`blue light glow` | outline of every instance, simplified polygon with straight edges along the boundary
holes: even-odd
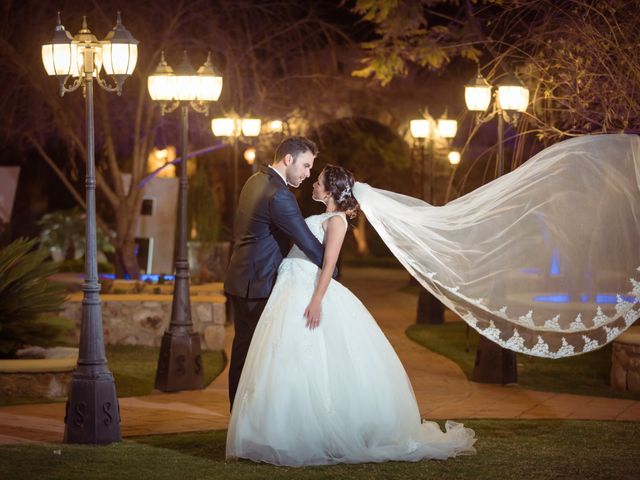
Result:
[[[617,303],[617,299],[616,295],[610,294],[596,294],[596,303],[609,303],[613,304]],[[634,303],[638,301],[636,297],[628,295],[621,295],[622,299],[626,302]]]
[[[159,274],[141,274],[141,281],[148,281],[154,283],[159,282],[161,275]],[[99,275],[99,277],[104,279],[115,280],[116,278],[115,274],[103,274],[105,273]],[[173,281],[176,277],[173,275],[162,275],[163,279],[166,281]],[[126,273],[124,279],[131,280],[131,276]]]
[[[569,294],[563,293],[556,294],[540,295],[533,297],[533,301],[537,302],[558,303],[567,303],[571,302],[571,298]],[[617,296],[612,294],[595,294],[595,303],[600,304],[617,304]],[[636,297],[628,295],[621,295],[622,299],[626,302],[635,303],[639,301]],[[583,294],[579,298],[582,303],[587,303],[589,299],[589,295]]]
[[[550,266],[549,275],[552,276],[560,276],[561,274],[560,263],[560,259],[559,252],[557,248],[554,248],[552,252],[551,262]]]
[[[552,294],[550,295],[542,295],[536,296],[532,299],[537,302],[542,302],[563,303],[568,303],[570,300],[570,296],[567,294]]]
[[[521,269],[521,273],[535,275],[540,275],[541,271],[539,268],[531,267],[533,268],[529,268]]]

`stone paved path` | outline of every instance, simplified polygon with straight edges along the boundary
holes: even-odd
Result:
[[[343,282],[357,294],[371,311],[397,352],[411,379],[423,417],[431,419],[467,418],[578,419],[640,421],[640,401],[528,391],[515,387],[505,387],[469,382],[455,363],[416,344],[403,333],[415,320],[415,297],[397,291],[408,282],[408,274],[399,270],[365,269],[345,269]],[[229,407],[227,397],[227,370],[204,390],[124,398],[120,399],[123,437],[129,436],[222,429],[227,427]],[[13,406],[0,408],[0,443],[41,442],[60,442],[64,431],[64,403]],[[228,327],[225,348],[229,353],[233,331]]]

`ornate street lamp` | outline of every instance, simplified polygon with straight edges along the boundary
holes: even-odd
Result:
[[[457,133],[458,124],[456,120],[446,118],[446,112],[437,122],[437,130],[440,137],[446,141],[447,147],[450,147],[452,141],[455,137]],[[450,165],[454,166],[458,164],[460,160],[460,153],[456,151],[450,151],[447,156]],[[447,194],[445,198],[448,198],[448,188],[447,190]]]
[[[210,102],[217,101],[221,94],[223,83],[223,79],[214,68],[211,59],[211,53],[209,52],[204,64],[197,70],[198,88],[196,101],[203,102]]]
[[[54,35],[51,41],[42,45],[42,55],[43,63],[48,75],[57,77],[62,87],[76,66],[77,62],[77,43],[73,43],[73,38],[61,23],[60,12],[58,12],[57,25],[55,29]],[[61,95],[64,95],[65,90],[61,90]]]
[[[483,115],[489,108],[491,100],[493,88],[479,72],[477,76],[470,84],[465,86],[465,101],[469,110],[476,112],[478,121],[483,122],[491,120],[496,115],[498,119],[498,148],[496,177],[501,176],[504,172],[504,120],[516,123],[519,113],[526,111],[529,99],[529,90],[513,75],[506,76],[499,84],[495,95],[494,110]],[[513,351],[505,349],[481,335],[478,342],[474,371],[471,379],[478,382],[504,384],[517,382],[517,371],[516,356]],[[467,326],[467,336],[469,331]]]
[[[449,141],[455,137],[457,132],[457,120],[449,119],[443,116],[437,122],[437,129],[438,135],[448,141]]]
[[[284,129],[284,125],[283,121],[279,120],[273,120],[268,123],[268,132],[272,133],[283,133]]]
[[[431,131],[431,124],[433,123],[433,119],[429,118],[430,119],[415,119],[410,121],[410,130],[412,135],[415,139],[424,141],[424,139],[429,138]]]
[[[242,118],[241,121],[241,127],[242,135],[246,137],[255,137],[259,136],[261,129],[261,120],[257,118]]]
[[[162,102],[169,102],[173,101],[176,95],[176,79],[173,70],[168,64],[165,59],[164,52],[161,52],[161,59],[154,73],[148,77],[148,88],[150,96],[154,100]]]
[[[420,167],[420,198],[427,200],[431,203],[432,199],[431,191],[428,200],[425,196],[425,173],[426,169],[425,152],[425,143],[429,148],[432,147],[432,138],[436,132],[436,125],[434,120],[428,113],[424,113],[426,118],[415,119],[410,121],[410,132],[418,146]]]
[[[213,134],[218,137],[231,137],[236,136],[236,119],[232,118],[214,118],[211,122]]]
[[[492,93],[492,87],[480,73],[469,83],[465,87],[465,102],[469,110],[476,112],[485,112],[488,108],[491,101]]]
[[[124,27],[121,22],[120,14],[118,14],[116,26],[107,35],[101,43],[102,47],[102,59],[103,67],[106,73],[114,78],[118,87],[118,92],[120,92],[123,84],[127,77],[132,74],[137,62],[137,42],[132,36]]]
[[[529,100],[529,90],[521,84],[521,83],[515,76],[511,74],[501,80],[498,86],[498,105],[503,111],[510,112],[525,112],[528,106]]]
[[[235,231],[235,211],[238,200],[238,141],[240,137],[254,138],[260,135],[262,124],[261,118],[241,118],[233,116],[234,117],[221,117],[212,119],[211,124],[211,128],[215,137],[226,137],[232,139],[232,154],[233,182],[232,205],[232,231]]]
[[[410,120],[410,127],[411,134],[418,144],[420,153],[421,173],[421,197],[433,205],[434,201],[433,188],[433,180],[434,146],[435,142],[444,140],[448,145],[457,133],[457,120],[446,118],[446,113],[436,121],[427,113],[425,113],[425,118]],[[429,198],[424,198],[425,154],[425,143],[429,150],[429,175],[430,179]]]
[[[498,118],[498,143],[497,176],[501,176],[504,172],[504,121],[513,122],[517,121],[518,114],[525,111],[528,105],[529,91],[515,76],[509,75],[500,82],[496,93],[495,110],[486,115],[482,115],[490,106],[492,87],[479,72],[477,76],[470,84],[465,86],[465,101],[469,110],[478,113],[477,118],[482,122],[490,120],[495,114]]]
[[[448,145],[457,133],[457,121],[446,118],[446,114],[436,121],[429,114],[425,113],[426,118],[410,120],[410,131],[418,145],[420,157],[420,196],[434,206],[435,201],[434,190],[434,144],[444,140]],[[428,324],[444,324],[444,307],[440,301],[424,288],[420,288],[416,317],[417,323]],[[425,199],[425,142],[429,153],[429,196]]]
[[[174,71],[167,63],[162,52],[160,62],[155,72],[148,77],[148,90],[152,99],[160,102],[162,114],[168,113],[180,107],[181,117],[181,145],[180,182],[178,200],[178,235],[175,260],[175,275],[171,317],[169,328],[163,334],[156,375],[155,388],[162,391],[194,390],[203,388],[203,375],[200,334],[193,331],[189,286],[189,268],[187,252],[187,198],[188,184],[187,169],[188,147],[188,116],[190,107],[201,113],[208,113],[209,102],[218,100],[222,87],[222,77],[216,74],[211,63],[210,53],[201,68],[196,72],[189,62],[185,50],[181,65]]]
[[[116,25],[102,42],[98,42],[87,26],[86,17],[83,17],[82,30],[73,38],[62,26],[59,13],[53,40],[42,45],[42,60],[48,74],[58,78],[61,96],[82,86],[85,101],[87,128],[86,223],[85,279],[82,285],[83,296],[81,326],[77,367],[72,376],[66,408],[64,442],[69,443],[102,444],[117,442],[121,440],[119,408],[113,376],[108,368],[104,345],[98,280],[95,199],[95,157],[94,134],[93,93],[94,80],[105,90],[121,94],[123,83],[134,70],[137,59],[137,42],[123,26],[119,11]],[[110,85],[99,76],[103,64],[107,73],[115,81],[115,85]],[[75,78],[70,86],[66,84],[70,77]]]

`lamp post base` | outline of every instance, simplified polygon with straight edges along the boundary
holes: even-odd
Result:
[[[416,324],[444,324],[445,306],[438,299],[425,289],[421,288],[418,300],[416,319]]]
[[[204,385],[200,338],[198,333],[177,334],[166,331],[162,338],[155,383],[155,388],[161,391],[168,392],[203,389]]]
[[[471,380],[480,383],[509,384],[517,382],[517,369],[516,356],[515,352],[503,348],[485,337],[481,335],[479,338],[474,369]]]
[[[89,444],[107,444],[121,441],[119,406],[113,377],[111,373],[103,373],[93,376],[74,373],[69,390],[69,395],[66,405],[64,443]]]

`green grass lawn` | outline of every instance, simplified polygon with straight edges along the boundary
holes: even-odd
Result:
[[[107,347],[107,355],[110,369],[114,374],[118,396],[122,397],[146,395],[150,394],[154,387],[159,349],[154,347],[132,346],[112,345]],[[208,385],[221,373],[225,366],[225,356],[223,351],[202,351],[204,375],[204,384]]]
[[[136,346],[106,345],[106,351],[109,368],[114,375],[118,397],[125,397],[147,395],[151,393],[154,387],[159,348],[154,347]],[[224,353],[221,349],[220,351],[202,351],[205,386],[209,384],[223,371],[226,361]],[[38,397],[34,398],[0,398],[0,405],[11,405],[29,403],[43,403],[55,401],[66,401],[66,397],[59,398]]]
[[[560,359],[548,359],[517,354],[518,376],[518,385],[523,388],[535,390],[620,398],[640,399],[640,394],[617,392],[611,389],[609,382],[611,363],[611,343],[601,349],[581,355]],[[473,329],[469,329],[469,349],[465,352],[467,325],[462,322],[449,322],[442,325],[413,325],[407,329],[406,333],[411,339],[433,351],[449,358],[457,363],[470,379],[474,365],[478,335]]]
[[[228,479],[252,479],[275,478],[302,479],[516,479],[636,479],[640,470],[639,448],[640,423],[587,421],[468,420],[464,423],[477,432],[477,455],[460,457],[444,461],[426,461],[414,463],[390,462],[379,464],[340,465],[324,467],[286,468],[243,461],[224,462],[225,431],[150,436],[127,439],[121,443],[103,447],[53,444],[0,446],[0,461],[3,477],[16,480],[37,478],[58,479],[110,479],[114,478],[189,479],[221,478]]]

